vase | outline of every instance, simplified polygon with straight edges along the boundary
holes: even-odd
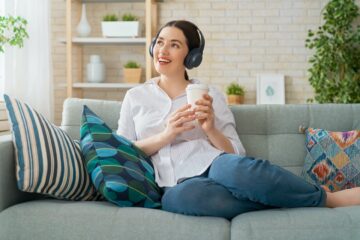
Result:
[[[127,83],[140,83],[141,78],[141,74],[142,70],[141,68],[124,68],[123,71],[124,77],[124,81]]]
[[[228,95],[228,104],[230,105],[243,104],[244,102],[244,96],[236,95]]]
[[[90,35],[91,29],[91,28],[88,22],[86,14],[86,5],[84,4],[82,4],[82,9],[81,18],[79,24],[78,24],[76,29],[79,37],[86,37]]]
[[[101,59],[99,55],[91,55],[90,57],[90,61],[87,65],[87,81],[93,83],[99,83],[104,82],[105,78],[105,69],[104,65],[101,61]]]

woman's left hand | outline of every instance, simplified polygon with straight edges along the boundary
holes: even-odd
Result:
[[[210,95],[206,94],[204,94],[202,99],[196,101],[195,104],[198,105],[194,108],[195,114],[199,124],[204,131],[206,133],[210,132],[215,129],[214,120],[215,119],[214,112],[212,105],[213,99]]]

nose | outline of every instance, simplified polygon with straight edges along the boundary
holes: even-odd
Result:
[[[159,46],[158,50],[159,54],[163,55],[167,55],[168,53],[168,44],[164,44],[161,46]]]

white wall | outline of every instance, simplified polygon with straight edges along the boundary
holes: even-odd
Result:
[[[195,77],[206,83],[213,84],[223,91],[230,82],[236,81],[246,87],[245,103],[250,104],[256,104],[256,75],[260,73],[282,73],[286,75],[286,103],[305,103],[307,99],[313,96],[313,90],[308,81],[308,58],[312,55],[311,51],[305,48],[305,41],[308,29],[315,29],[322,24],[321,10],[328,0],[189,0],[165,0],[158,3],[159,27],[168,21],[176,19],[187,19],[197,24],[207,39],[203,62],[199,68],[190,72],[190,77]],[[122,60],[132,57],[141,61],[145,59],[143,55],[143,47],[130,50],[122,46],[104,48],[100,47],[84,49],[86,63],[88,55],[96,52],[104,56],[108,66],[107,73],[110,80],[118,79]],[[99,19],[106,13],[115,13],[132,12],[144,19],[144,3],[123,3],[121,4],[88,4],[88,18],[95,34],[100,35],[100,24]],[[60,119],[61,115],[62,101],[66,96],[64,88],[59,87],[65,82],[65,45],[58,44],[54,38],[54,75],[56,90],[55,90],[57,118]],[[53,33],[55,37],[65,37],[65,10],[63,0],[53,0]],[[86,97],[119,99],[123,94],[116,91],[98,92],[94,91],[86,94]],[[76,23],[79,18],[79,8],[74,13],[73,19]],[[359,7],[360,0],[356,0]]]

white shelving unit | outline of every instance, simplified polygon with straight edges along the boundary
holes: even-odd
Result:
[[[103,38],[99,37],[85,38],[80,38],[74,37],[76,38],[72,38],[72,43],[75,44],[94,45],[104,45],[108,44],[112,45],[117,44],[138,45],[142,45],[146,43],[146,38]],[[66,39],[61,39],[60,42],[62,43],[66,43]]]
[[[73,83],[72,87],[74,88],[89,89],[127,89],[140,85],[140,84],[121,83],[85,83],[79,82],[81,83]]]
[[[87,83],[83,82],[82,70],[76,78],[79,82],[74,81],[73,72],[73,47],[77,46],[81,48],[86,45],[96,45],[101,46],[116,45],[120,44],[125,46],[138,45],[145,45],[145,71],[146,79],[150,79],[152,76],[152,60],[148,53],[147,49],[148,49],[157,26],[157,3],[160,0],[66,0],[66,38],[58,40],[66,45],[66,79],[67,97],[78,97],[82,98],[83,94],[82,90],[89,89],[128,89],[140,84],[116,83]],[[72,27],[72,5],[74,4],[89,3],[87,4],[96,3],[132,3],[135,2],[143,2],[145,5],[145,37],[137,38],[107,38],[99,37],[79,38],[72,35],[73,30]],[[83,69],[83,53],[81,49],[80,54],[80,69]]]

